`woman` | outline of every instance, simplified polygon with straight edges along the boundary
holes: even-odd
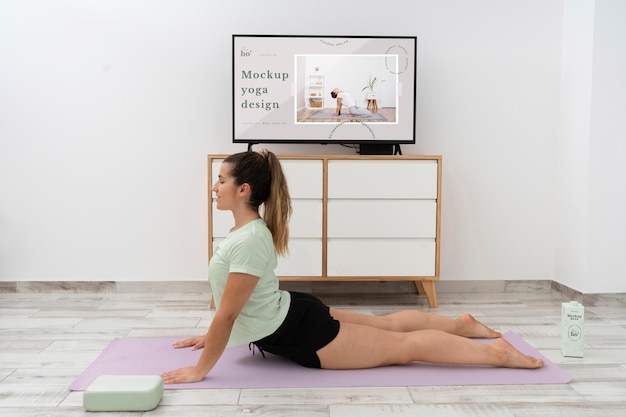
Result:
[[[204,349],[197,364],[162,374],[165,384],[201,381],[211,370],[227,347],[253,342],[260,350],[284,356],[304,366],[316,368],[335,369],[367,368],[418,361],[451,364],[484,365],[518,368],[540,368],[544,361],[522,354],[502,338],[501,334],[481,324],[468,314],[455,319],[413,310],[402,311],[384,316],[373,316],[330,308],[311,295],[280,290],[274,271],[277,264],[277,255],[287,254],[288,224],[292,208],[286,181],[279,161],[273,153],[265,150],[261,152],[244,152],[229,156],[222,163],[217,181],[212,187],[218,209],[232,211],[235,223],[227,238],[216,248],[209,265],[209,277],[217,310],[206,335],[183,340],[174,344],[175,348]],[[492,344],[483,344],[470,338],[496,338]],[[263,218],[258,210],[263,204]]]
[[[331,97],[336,100],[335,116],[339,116],[341,113],[342,105],[349,109],[349,116],[354,116],[362,118],[366,118],[371,117],[371,113],[366,109],[359,107],[357,102],[351,94],[342,90],[338,88],[336,88],[331,91]]]

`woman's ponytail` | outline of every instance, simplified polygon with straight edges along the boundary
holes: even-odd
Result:
[[[257,212],[263,205],[262,216],[272,234],[274,246],[278,255],[288,255],[289,221],[292,211],[292,206],[287,184],[280,162],[274,153],[263,149],[260,153],[251,151],[234,154],[227,157],[223,162],[232,164],[231,174],[234,178],[237,185],[248,183],[251,187],[251,194],[249,203]]]
[[[271,179],[270,193],[263,206],[263,218],[272,234],[275,248],[279,255],[284,255],[288,254],[289,227],[289,222],[292,212],[292,206],[287,183],[280,162],[274,153],[264,149],[260,154],[268,161]]]

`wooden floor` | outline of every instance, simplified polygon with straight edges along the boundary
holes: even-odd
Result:
[[[157,410],[145,413],[98,413],[104,416],[297,416],[328,417],[351,416],[367,417],[394,416],[516,416],[520,417],[557,416],[624,416],[626,408],[626,302],[623,295],[586,296],[585,358],[564,358],[560,353],[560,303],[577,296],[563,293],[548,281],[476,283],[438,283],[439,314],[455,316],[470,311],[480,320],[502,331],[512,330],[573,376],[572,383],[557,385],[413,387],[371,388],[277,389],[167,390]],[[208,309],[210,297],[206,283],[159,284],[155,283],[0,283],[0,416],[46,416],[67,417],[93,415],[82,409],[82,393],[68,391],[67,386],[117,337],[180,337],[204,333],[214,313]],[[428,309],[425,299],[414,294],[390,293],[340,295],[335,292],[321,297],[331,305],[376,314],[384,314],[402,308]],[[357,292],[367,288],[385,290],[384,284],[371,283],[348,289]]]

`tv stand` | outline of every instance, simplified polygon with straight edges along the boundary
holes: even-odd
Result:
[[[292,201],[293,211],[289,224],[289,256],[280,258],[275,272],[281,282],[358,282],[397,281],[414,282],[418,294],[425,295],[431,309],[437,307],[435,284],[440,277],[440,224],[441,156],[393,155],[368,156],[350,155],[277,155],[287,178]],[[229,235],[233,222],[232,213],[217,209],[216,203],[209,189],[208,200],[208,255],[210,260],[216,247]],[[208,179],[215,178],[226,155],[208,155]],[[390,181],[389,178],[411,178],[411,181]]]
[[[370,144],[362,143],[359,147],[359,154],[364,155],[402,155],[400,144]]]

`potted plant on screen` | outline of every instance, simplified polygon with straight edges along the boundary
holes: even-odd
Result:
[[[376,95],[374,88],[376,84],[377,80],[377,77],[373,77],[371,73],[370,74],[369,78],[365,86],[362,88],[362,92],[366,92],[366,99],[375,99]]]

